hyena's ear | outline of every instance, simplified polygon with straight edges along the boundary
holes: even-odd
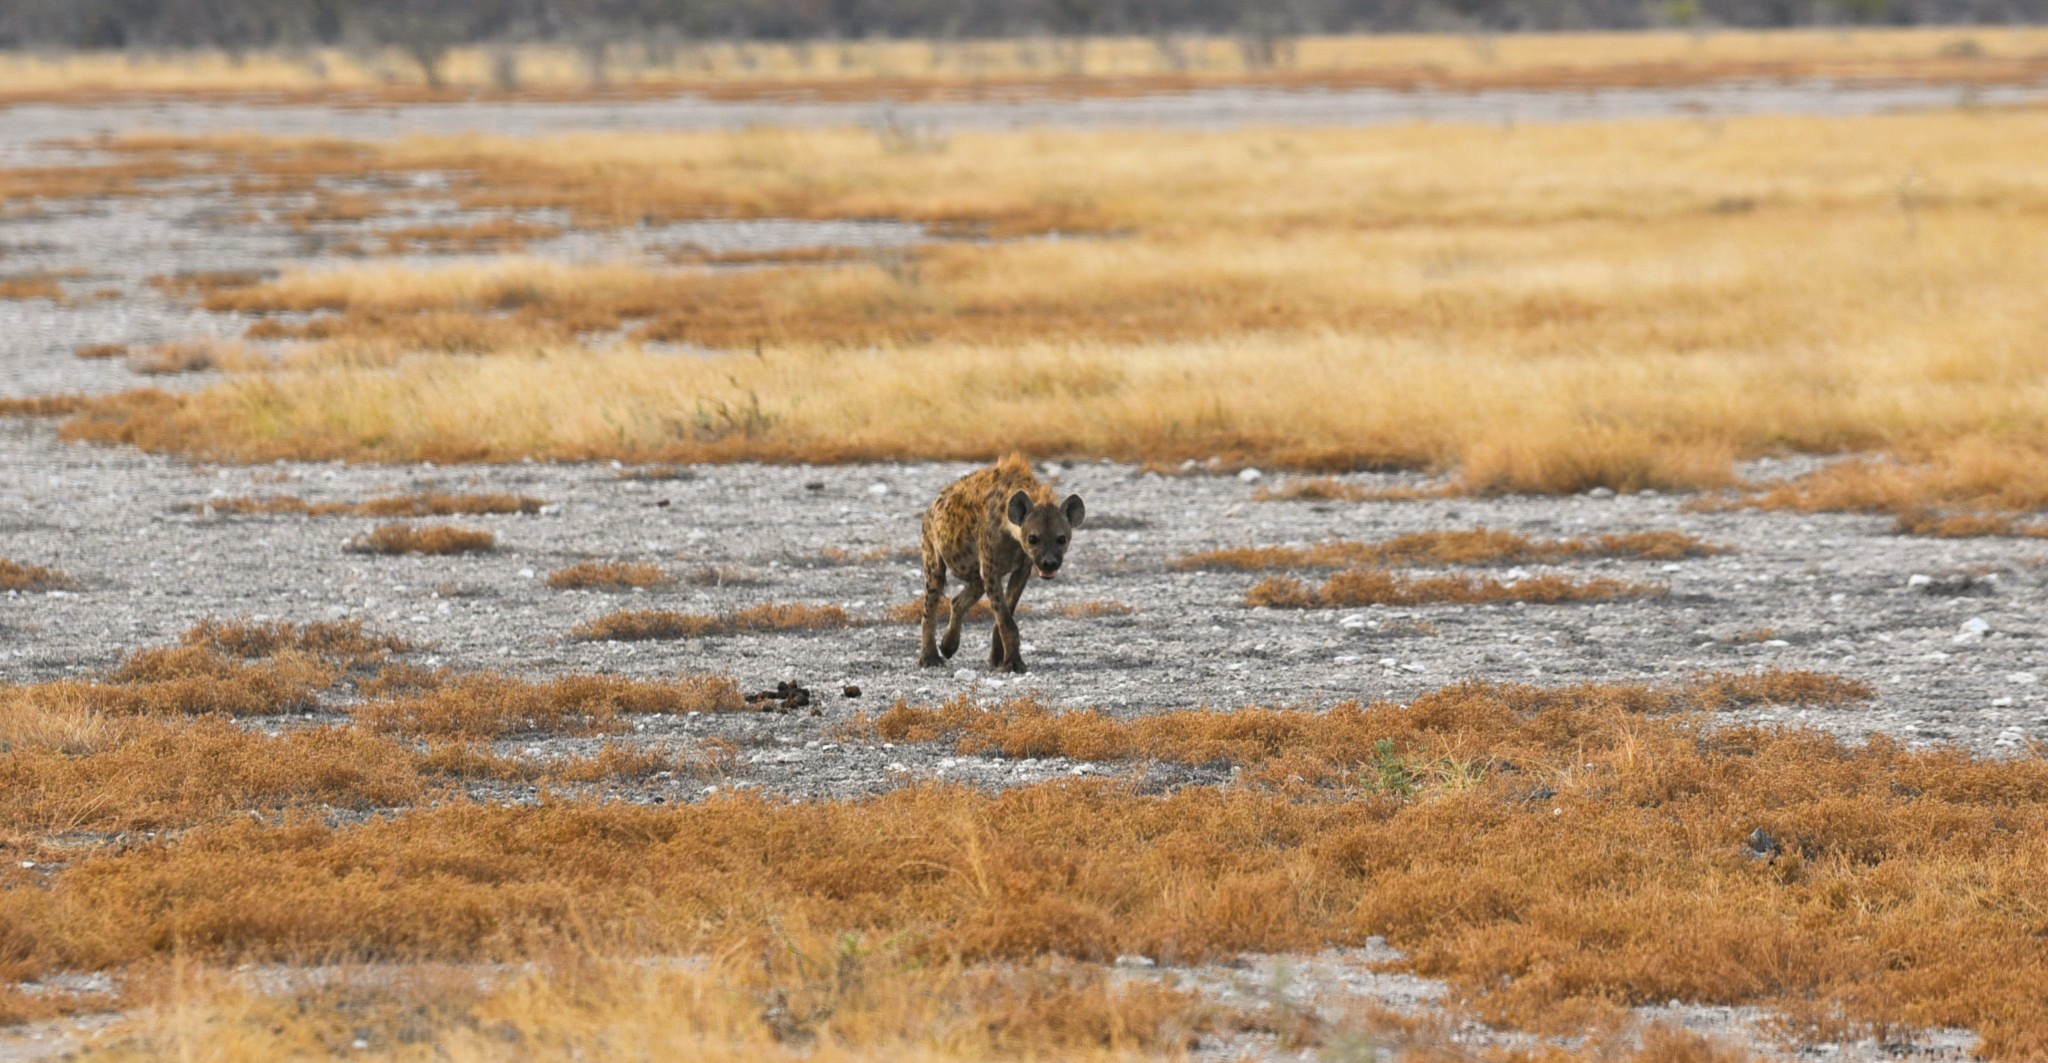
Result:
[[[1076,494],[1067,497],[1062,506],[1064,514],[1070,525],[1076,527],[1081,525],[1085,517],[1085,506],[1081,497]]]
[[[1018,490],[1011,495],[1007,504],[1007,518],[1010,523],[1021,525],[1032,509],[1032,501],[1030,496],[1026,491]]]

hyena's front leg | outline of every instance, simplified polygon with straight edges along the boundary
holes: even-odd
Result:
[[[935,643],[935,625],[938,606],[943,597],[947,573],[943,559],[927,546],[925,553],[925,593],[921,632],[920,667],[935,667],[945,663]],[[949,631],[949,641],[954,638]]]
[[[1017,607],[1031,574],[1031,566],[1027,563],[1011,573],[1007,588],[997,588],[991,598],[997,605],[999,635],[996,641],[1005,651],[1003,659],[995,662],[997,670],[1021,674],[1027,671],[1022,655],[1021,640],[1015,617]]]
[[[948,659],[952,658],[958,649],[963,622],[967,614],[985,593],[983,583],[977,578],[967,578],[963,589],[952,598],[950,605],[950,617],[947,629],[939,648],[942,655]]]

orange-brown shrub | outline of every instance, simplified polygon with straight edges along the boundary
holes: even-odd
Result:
[[[1726,549],[1674,531],[1620,533],[1562,540],[1533,540],[1512,532],[1487,529],[1406,534],[1378,543],[1330,541],[1303,548],[1279,547],[1239,547],[1204,551],[1174,561],[1175,569],[1265,569],[1269,568],[1536,563],[1591,557],[1606,557],[1669,560],[1723,553]]]
[[[238,811],[308,806],[360,809],[410,804],[427,791],[413,751],[392,739],[345,728],[305,728],[267,737],[217,717],[192,720],[126,719],[109,723],[93,748],[84,752],[11,743],[0,754],[0,820],[10,832],[147,830],[187,826]],[[0,701],[37,694],[0,691]]]
[[[272,657],[289,650],[352,665],[378,663],[390,654],[412,652],[420,647],[398,636],[367,631],[360,620],[317,621],[301,625],[292,621],[249,622],[228,622],[206,619],[184,632],[180,639],[184,645],[202,647],[240,658]]]
[[[62,303],[66,301],[65,291],[54,274],[35,273],[10,277],[0,277],[0,299],[18,300],[47,299]]]
[[[658,610],[629,610],[612,613],[577,625],[570,634],[576,639],[590,641],[632,641],[711,637],[754,631],[819,630],[852,626],[856,621],[841,607],[786,603],[767,603],[728,614],[689,614]]]
[[[1563,575],[1543,574],[1507,584],[1491,578],[1449,576],[1414,579],[1375,569],[1352,569],[1332,575],[1321,587],[1313,588],[1291,577],[1271,577],[1254,586],[1247,594],[1246,605],[1287,608],[1336,608],[1378,604],[1400,606],[1457,603],[1527,602],[1541,604],[1611,600],[1662,595],[1667,590],[1660,585],[1603,578],[1576,581]]]
[[[77,587],[75,581],[60,571],[42,566],[28,565],[0,557],[0,591],[40,591],[70,589]]]
[[[546,581],[549,586],[560,589],[592,588],[614,590],[656,587],[673,581],[660,566],[645,563],[605,562],[585,561],[550,572]]]
[[[622,714],[670,714],[744,711],[748,708],[735,682],[728,677],[703,675],[641,681],[603,675],[568,675],[535,681],[490,674],[456,676],[413,693],[375,701],[352,710],[352,715],[374,730],[421,736],[475,738],[544,731],[593,733],[616,729]]]
[[[284,651],[253,663],[231,659],[202,644],[142,650],[130,655],[105,683],[62,681],[44,686],[58,689],[71,688],[94,709],[116,715],[162,715],[216,713],[244,716],[310,711],[318,706],[318,693],[339,679],[339,667],[297,651]]]
[[[10,397],[0,397],[0,416],[41,417],[64,416],[74,414],[87,407],[92,400],[85,396],[75,395],[50,395],[20,398]]]
[[[417,526],[402,524],[388,524],[350,540],[347,548],[355,552],[395,555],[412,553],[438,555],[491,551],[496,547],[495,534],[489,530],[461,528],[454,526]]]
[[[1924,510],[1913,510],[1898,514],[1894,527],[1899,534],[1944,538],[1958,538],[2000,536],[2039,538],[2048,537],[2048,525],[2037,523],[2024,524],[2011,515],[1998,513],[1955,513],[1945,514]]]

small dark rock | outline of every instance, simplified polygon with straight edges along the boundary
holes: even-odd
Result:
[[[852,699],[858,698],[862,696],[862,692],[859,686],[853,685],[848,685],[843,688],[842,694],[845,698]]]
[[[826,485],[824,481],[811,481],[804,484],[805,490],[815,492],[823,491]]]
[[[1751,859],[1773,861],[1784,852],[1782,844],[1763,828],[1758,827],[1748,837],[1746,853]]]

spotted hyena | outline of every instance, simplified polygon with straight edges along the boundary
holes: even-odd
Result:
[[[1052,489],[1038,482],[1022,455],[1013,454],[993,466],[970,474],[944,489],[923,517],[922,551],[926,589],[923,614],[921,666],[938,666],[957,651],[964,616],[987,592],[996,615],[989,662],[999,671],[1025,673],[1014,612],[1034,568],[1045,579],[1055,578],[1062,565],[1073,529],[1082,523],[1086,508],[1077,494],[1056,502]],[[951,599],[951,617],[942,642],[934,642],[937,609],[946,589],[949,570],[964,583],[962,590]]]

